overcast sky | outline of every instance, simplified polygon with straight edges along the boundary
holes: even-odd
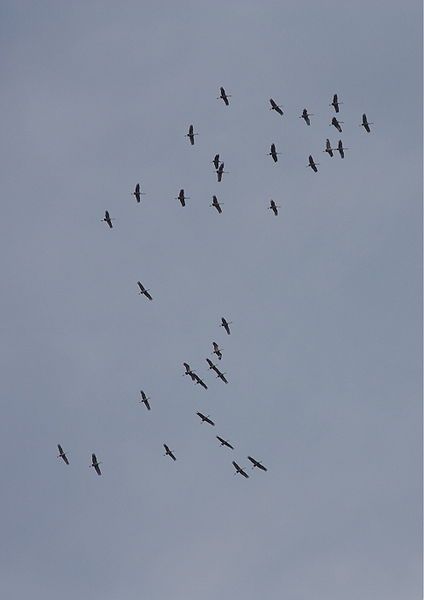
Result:
[[[421,305],[422,15],[421,2],[312,0],[207,2],[4,1],[0,5],[1,140],[2,402],[0,425],[1,484],[0,591],[7,600],[101,600],[217,600],[281,600],[392,600],[421,598],[422,332]],[[221,347],[228,386],[213,377],[206,367],[215,340]],[[327,136],[334,145],[341,138],[348,149],[344,160],[322,153]],[[186,360],[209,385],[206,391],[182,376]],[[342,135],[331,126],[333,93],[339,94]],[[219,184],[210,161],[219,152],[228,172]],[[92,451],[102,462],[102,478],[89,468]],[[251,470],[247,454],[263,461],[269,471]],[[58,442],[69,452],[69,467],[56,458]],[[233,475],[232,459],[247,469],[250,479]],[[151,397],[151,412],[138,403],[141,388]],[[137,294],[138,279],[151,291],[153,302]],[[131,193],[138,181],[146,194],[138,205]],[[229,108],[217,98],[221,84],[231,96]],[[283,117],[268,109],[271,96],[283,106]],[[191,122],[198,133],[193,148],[185,136]],[[200,423],[195,411],[211,415],[216,427]],[[360,125],[363,111],[374,124],[369,135]],[[175,198],[182,187],[190,198],[183,209]],[[112,231],[101,221],[106,208],[115,220]],[[235,451],[219,446],[215,434],[230,439]],[[310,128],[298,117],[305,106],[312,114]],[[210,205],[214,193],[224,205],[221,216]],[[277,218],[267,208],[272,197],[282,207]],[[163,442],[176,452],[177,462],[163,456]],[[267,154],[273,141],[280,153],[276,165]],[[230,336],[219,326],[222,315],[232,322]],[[319,164],[316,175],[306,166],[311,153]]]

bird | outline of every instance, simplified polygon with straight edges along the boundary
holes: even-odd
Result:
[[[242,467],[241,467],[234,461],[232,461],[233,466],[235,467],[236,471],[234,474],[234,475],[239,474],[243,475],[245,478],[249,478],[249,475],[244,471]]]
[[[302,112],[302,115],[298,118],[303,118],[307,125],[310,126],[310,121],[309,117],[314,115],[312,113],[308,113],[307,109],[305,107]]]
[[[139,286],[140,290],[140,295],[144,295],[150,300],[152,300],[153,299],[148,290],[142,285],[140,281],[138,281],[137,284]]]
[[[101,471],[99,465],[102,463],[98,461],[95,454],[93,452],[92,455],[92,464],[89,466],[94,468],[96,472],[99,476],[101,475]]]
[[[256,467],[264,471],[267,471],[267,468],[261,464],[261,462],[257,460],[250,456],[247,457],[249,460],[253,465],[252,469]]]
[[[362,121],[361,126],[363,126],[365,130],[369,133],[370,133],[370,129],[369,125],[374,123],[370,122],[368,122],[367,119],[365,112],[362,116]]]
[[[337,120],[337,118],[335,117],[333,117],[331,123],[341,134],[342,130],[341,125],[342,122]]]
[[[320,163],[315,163],[313,158],[312,155],[309,155],[309,164],[307,166],[312,168],[312,170],[316,173],[318,170],[316,165]]]
[[[104,215],[103,221],[107,223],[111,229],[112,228],[113,228],[112,220],[110,216],[108,211],[106,209],[105,213],[105,217]]]
[[[222,212],[221,204],[219,202],[216,196],[214,194],[213,196],[213,200],[211,205],[209,206],[216,208],[216,209],[220,215]]]
[[[226,105],[227,106],[229,105],[229,101],[228,98],[232,96],[230,94],[226,94],[225,89],[222,87],[220,87],[220,96],[216,99],[222,99]]]
[[[215,426],[215,424],[210,418],[209,420],[209,415],[206,416],[199,412],[195,413],[199,416],[202,421],[202,423],[205,422],[209,423],[210,425]]]
[[[63,450],[63,449],[60,444],[57,444],[59,455],[58,454],[57,458],[62,458],[64,462],[68,465],[69,465],[69,461],[67,457],[67,455]]]
[[[138,402],[145,404],[146,407],[150,412],[151,408],[149,402],[150,397],[147,397],[143,390],[140,390],[140,393],[143,399]]]
[[[274,143],[272,143],[270,148],[270,152],[267,154],[269,155],[273,158],[274,162],[277,162],[278,160],[278,154],[280,154],[280,153],[276,151],[276,148]]]
[[[219,360],[223,359],[222,358],[222,354],[221,350],[216,342],[212,342],[213,346],[214,350],[213,350],[212,354],[216,354]]]
[[[282,115],[284,114],[282,110],[278,104],[271,98],[270,97],[270,102],[271,106],[270,110],[273,110]]]
[[[275,201],[271,199],[270,202],[270,206],[267,208],[270,209],[274,212],[275,217],[276,216],[278,215],[278,208],[280,208],[280,206],[278,205],[276,205]]]
[[[176,458],[173,452],[167,445],[168,444],[163,444],[164,448],[165,448],[165,452],[164,456],[170,456],[175,462],[176,460]]]
[[[216,154],[212,162],[214,165],[216,171],[218,170],[220,163],[219,158],[219,154]]]
[[[195,133],[194,130],[192,123],[189,127],[188,134],[187,132],[186,137],[188,137],[190,141],[191,145],[194,145],[194,136],[199,134],[197,133]]]
[[[228,322],[223,316],[221,319],[221,327],[222,325],[229,336],[230,334],[230,330],[229,325],[233,322]]]
[[[234,450],[234,448],[228,441],[217,435],[216,438],[220,441],[220,445],[222,446],[226,446],[227,447]]]
[[[189,364],[185,362],[183,364],[186,370],[184,374],[185,375],[190,375],[190,376],[193,380],[193,372]]]
[[[329,105],[334,107],[336,113],[339,113],[339,105],[343,103],[341,102],[339,102],[338,99],[338,95],[334,93],[332,103]]]
[[[332,158],[334,156],[333,153],[333,148],[332,150],[331,145],[329,140],[327,137],[326,142],[326,147],[324,151],[325,152],[329,154]]]
[[[225,173],[229,173],[224,171],[224,162],[221,162],[221,163],[216,171],[217,175],[217,179],[219,183],[220,182],[222,181],[222,175]]]
[[[183,207],[185,207],[185,201],[186,199],[190,199],[189,197],[185,196],[184,191],[184,189],[181,189],[177,198],[175,199],[178,199]]]
[[[205,360],[208,362],[209,368],[210,369],[214,370],[217,374],[218,379],[219,378],[226,383],[228,383],[228,382],[224,375],[226,375],[225,374],[221,372],[213,362],[208,358]]]
[[[349,148],[343,147],[342,140],[339,140],[338,142],[338,146],[337,150],[338,150],[342,159],[344,158],[344,151],[348,149]]]
[[[145,193],[140,191],[140,185],[141,184],[137,183],[134,190],[133,194],[135,197],[137,201],[137,203],[140,203],[141,197],[141,195],[145,195]]]

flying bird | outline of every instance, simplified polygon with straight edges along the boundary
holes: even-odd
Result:
[[[309,117],[314,115],[312,113],[308,113],[307,109],[305,107],[302,112],[302,115],[298,118],[303,118],[307,125],[310,126],[310,121]]]
[[[342,130],[341,125],[342,122],[337,120],[337,118],[335,117],[333,117],[331,123],[341,134]]]
[[[369,125],[374,123],[370,122],[368,122],[367,119],[365,112],[362,116],[362,121],[361,126],[363,126],[365,130],[369,133],[370,133],[370,129]]]
[[[271,98],[270,97],[270,102],[271,106],[270,110],[273,110],[277,112],[278,114],[283,115],[283,112],[280,106]]]
[[[216,342],[213,342],[213,346],[214,350],[213,350],[212,354],[216,354],[219,360],[223,359],[222,358],[222,354],[221,350]]]
[[[69,465],[69,461],[67,457],[67,453],[64,452],[63,449],[60,444],[57,445],[59,453],[57,457],[58,458],[62,458],[64,462],[68,465]]]
[[[220,87],[220,96],[216,99],[222,99],[226,105],[227,106],[229,105],[229,101],[228,98],[232,96],[230,94],[226,94],[225,89],[222,87]]]
[[[213,196],[213,200],[211,205],[209,206],[216,208],[216,209],[220,215],[222,212],[221,204],[219,202],[216,196],[214,194]]]
[[[232,461],[233,466],[235,467],[236,471],[234,474],[234,475],[239,474],[243,475],[245,478],[249,478],[249,475],[244,471],[242,467],[241,467],[234,461]]]
[[[214,370],[216,373],[218,378],[219,378],[226,383],[228,383],[228,382],[224,375],[226,375],[225,374],[221,372],[215,364],[208,358],[205,360],[208,362],[209,368],[210,369]]]
[[[217,178],[218,182],[221,182],[222,180],[222,175],[225,173],[229,173],[224,171],[224,162],[221,162],[216,172],[217,174]]]
[[[141,184],[137,183],[134,190],[133,194],[135,197],[137,201],[137,203],[140,203],[141,199],[141,195],[145,195],[145,193],[140,191],[140,185]]]
[[[315,163],[313,158],[312,155],[309,155],[309,164],[307,166],[312,168],[312,170],[316,173],[318,170],[316,165],[320,164],[319,163]]]
[[[220,154],[216,154],[212,162],[214,165],[216,172],[218,169],[220,164],[219,155]]]
[[[278,208],[280,208],[280,206],[278,205],[276,205],[275,201],[271,199],[270,202],[270,206],[267,208],[270,209],[274,212],[275,217],[276,216],[278,215]]]
[[[334,156],[333,153],[333,148],[332,150],[331,145],[329,139],[326,139],[326,147],[324,151],[325,152],[329,154],[332,158]]]
[[[334,107],[336,113],[339,113],[339,105],[343,103],[341,102],[339,102],[338,99],[338,95],[334,93],[332,103],[329,105]]]
[[[344,158],[344,151],[348,149],[349,148],[343,147],[342,140],[339,140],[338,142],[338,146],[337,150],[338,150],[342,159]]]
[[[226,446],[227,447],[234,450],[234,448],[228,441],[217,435],[216,438],[220,441],[220,445],[222,446]]]
[[[99,465],[102,463],[98,461],[95,454],[93,452],[92,457],[92,464],[89,466],[94,468],[96,472],[99,476],[101,475],[101,471]]]
[[[150,412],[151,408],[149,402],[150,397],[147,397],[143,390],[140,390],[140,395],[141,393],[142,399],[138,402],[145,404],[146,407]]]
[[[175,199],[178,199],[183,207],[185,207],[185,201],[186,199],[190,199],[189,197],[185,196],[184,191],[184,189],[181,189],[177,198]]]
[[[277,162],[278,160],[278,156],[280,153],[276,151],[276,148],[274,143],[272,143],[270,149],[270,153],[267,154],[269,155],[273,158],[274,162]]]
[[[142,285],[140,281],[138,281],[137,284],[139,286],[140,290],[140,295],[144,295],[150,300],[152,300],[152,297],[147,289]]]
[[[201,418],[202,423],[205,422],[209,423],[210,425],[215,426],[215,424],[210,418],[209,420],[209,415],[206,416],[199,412],[195,413]]]
[[[110,216],[108,211],[106,209],[105,213],[105,217],[104,215],[103,221],[107,223],[111,229],[112,228],[113,228],[112,220]]]
[[[191,145],[194,145],[194,136],[199,134],[197,133],[195,133],[194,130],[192,123],[189,127],[188,134],[187,132],[186,137],[188,137],[190,141]]]
[[[223,316],[221,319],[221,327],[222,325],[229,336],[230,334],[230,330],[229,325],[233,322],[228,322]]]
[[[261,462],[257,460],[250,456],[247,457],[249,460],[253,465],[252,469],[256,467],[264,471],[267,471],[267,468],[261,464]]]
[[[176,460],[176,458],[173,452],[167,445],[168,444],[163,444],[164,448],[165,448],[165,452],[164,456],[170,456],[175,462]]]

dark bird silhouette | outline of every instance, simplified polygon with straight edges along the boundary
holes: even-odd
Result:
[[[247,457],[249,460],[253,465],[252,469],[256,467],[264,471],[267,471],[267,468],[261,464],[261,462],[257,460],[250,456]]]
[[[151,408],[149,402],[150,397],[147,397],[143,390],[140,390],[140,395],[141,393],[142,398],[139,402],[145,404],[146,407],[150,412]]]
[[[211,205],[209,206],[216,208],[216,209],[220,215],[222,212],[221,204],[219,202],[216,196],[214,194],[213,196],[213,200]]]
[[[324,151],[325,152],[329,154],[332,158],[334,156],[333,153],[333,148],[331,148],[331,145],[329,139],[326,139],[326,147]]]
[[[278,114],[283,115],[283,112],[280,106],[271,98],[270,97],[270,102],[271,106],[270,110],[273,110],[277,112]]]
[[[226,94],[225,89],[222,87],[220,87],[220,96],[216,99],[222,99],[226,105],[227,106],[229,105],[229,101],[228,98],[232,96],[230,94]]]
[[[235,467],[236,471],[234,474],[240,474],[244,476],[245,478],[249,478],[249,475],[245,472],[243,468],[238,465],[235,461],[232,461],[233,466]]]
[[[230,330],[229,325],[233,322],[229,322],[223,317],[222,316],[221,323],[221,327],[222,325],[229,336],[230,334]]]
[[[184,374],[185,375],[190,375],[190,376],[193,380],[193,372],[189,364],[185,362],[183,364],[186,370]]]
[[[176,460],[176,458],[173,452],[167,445],[168,444],[163,444],[164,448],[165,448],[165,452],[164,456],[170,456],[175,462]]]
[[[334,93],[332,103],[329,105],[334,107],[336,113],[339,113],[339,105],[343,103],[341,102],[339,102],[338,99],[338,95]]]
[[[348,149],[349,148],[343,147],[342,140],[339,140],[338,142],[338,146],[337,150],[338,150],[342,159],[344,158],[344,151]]]
[[[216,354],[219,360],[223,359],[222,358],[222,354],[221,350],[216,342],[213,342],[213,346],[214,350],[213,350],[212,354]]]
[[[195,413],[199,416],[202,422],[206,422],[211,425],[214,426],[215,426],[215,424],[210,418],[209,420],[209,415],[206,416],[199,412]]]
[[[102,463],[98,461],[95,454],[93,452],[92,457],[92,464],[89,466],[94,468],[96,472],[99,476],[101,475],[101,471],[99,465]]]
[[[194,130],[192,123],[189,127],[188,134],[187,132],[186,137],[188,137],[190,141],[191,145],[194,145],[194,136],[199,134],[197,133],[195,133]]]
[[[106,209],[105,213],[105,217],[104,215],[103,221],[107,223],[111,229],[112,228],[113,228],[112,220],[110,216],[108,211]]]
[[[227,447],[234,450],[234,448],[228,441],[217,435],[216,438],[220,441],[220,445],[222,446],[226,446]]]
[[[276,148],[274,143],[272,143],[270,149],[270,153],[267,154],[269,155],[273,158],[274,162],[277,162],[278,160],[278,156],[280,153],[276,151]]]
[[[144,295],[150,300],[152,300],[152,297],[147,289],[142,285],[140,281],[138,281],[137,284],[139,286],[140,290],[140,295]]]
[[[224,171],[224,162],[221,162],[216,172],[217,174],[217,178],[218,182],[220,182],[222,181],[222,177],[224,173],[229,173]]]
[[[336,117],[333,117],[331,123],[340,133],[342,132],[341,123],[343,122],[339,121],[338,121]]]
[[[184,191],[184,189],[181,189],[177,198],[175,199],[178,199],[183,207],[185,207],[185,201],[186,199],[190,199],[190,197],[185,196]]]
[[[205,360],[208,362],[209,368],[210,369],[214,370],[216,373],[218,378],[219,378],[226,383],[228,383],[228,382],[224,375],[226,375],[225,374],[221,372],[215,364],[208,358]]]
[[[67,455],[63,450],[60,444],[57,445],[59,453],[60,454],[56,457],[58,458],[62,458],[64,462],[68,465],[69,465],[69,461],[67,457]]]
[[[278,208],[280,208],[280,206],[278,205],[276,205],[275,201],[271,199],[270,202],[270,206],[267,208],[272,210],[275,216],[279,215],[278,214]]]
[[[140,203],[141,199],[141,195],[145,195],[145,193],[140,191],[140,185],[141,184],[137,183],[134,190],[133,194],[135,197],[137,201],[137,203]]]
[[[312,155],[309,155],[309,164],[307,166],[312,168],[312,170],[316,173],[318,170],[316,165],[320,164],[319,163],[315,163],[313,158]]]
[[[302,112],[302,115],[298,118],[303,118],[307,125],[310,126],[310,121],[309,117],[314,115],[312,113],[308,113],[307,109],[305,107]]]
[[[369,125],[374,123],[372,122],[368,122],[367,119],[365,112],[362,116],[362,121],[361,126],[363,126],[365,130],[369,133],[370,133],[370,129]]]

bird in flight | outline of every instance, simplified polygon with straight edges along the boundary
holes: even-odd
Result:
[[[232,461],[233,466],[235,467],[236,471],[234,474],[240,474],[244,476],[245,478],[249,478],[249,475],[245,472],[243,468],[238,465],[235,461]]]
[[[271,98],[270,97],[270,102],[271,106],[270,110],[273,110],[277,112],[278,114],[283,115],[283,112],[280,106]]]
[[[342,159],[344,158],[344,151],[348,149],[349,148],[343,147],[342,140],[339,140],[337,149],[339,152]]]
[[[278,208],[280,208],[280,206],[278,205],[276,205],[275,201],[271,199],[270,202],[270,206],[267,208],[272,210],[275,216],[279,215],[278,214]]]
[[[137,203],[140,203],[141,199],[141,195],[145,195],[145,193],[140,191],[140,185],[141,184],[137,183],[134,190],[133,194],[135,197],[137,201]]]
[[[226,93],[224,88],[222,87],[220,87],[220,96],[216,99],[222,99],[227,107],[229,105],[229,101],[228,98],[232,96],[231,95]]]
[[[261,462],[257,460],[250,456],[247,457],[249,460],[253,465],[252,469],[256,467],[264,471],[267,471],[267,468],[261,464]]]
[[[57,445],[59,453],[57,457],[58,458],[62,458],[64,462],[68,465],[69,465],[69,461],[67,457],[67,453],[64,452],[63,449],[60,444]]]
[[[112,220],[110,216],[108,211],[106,209],[104,218],[102,220],[108,224],[110,228],[113,228]]]
[[[229,336],[230,334],[230,330],[229,325],[233,322],[229,322],[223,317],[222,316],[221,323],[221,327],[222,325]]]
[[[228,441],[221,437],[217,435],[216,438],[220,441],[220,445],[223,446],[225,446],[229,448],[234,450],[234,448]]]
[[[310,126],[310,121],[309,117],[314,115],[312,113],[308,113],[307,109],[305,107],[302,112],[302,115],[298,118],[303,118],[307,125]]]
[[[220,154],[216,154],[212,162],[214,165],[216,172],[218,169],[220,164],[219,155]]]
[[[92,464],[89,466],[94,468],[96,472],[99,476],[101,475],[101,471],[99,465],[102,463],[98,461],[95,454],[93,452],[92,457]]]
[[[370,122],[368,122],[367,119],[365,112],[362,116],[362,121],[361,126],[363,126],[365,130],[369,133],[370,133],[370,129],[369,125],[374,123]]]
[[[316,165],[320,163],[315,163],[313,158],[312,155],[309,155],[309,162],[307,166],[312,168],[312,170],[316,173],[318,170]]]
[[[214,350],[213,350],[212,354],[216,354],[219,360],[223,359],[222,358],[222,354],[221,350],[216,342],[212,342],[213,346]]]
[[[338,94],[334,94],[333,97],[332,103],[329,105],[334,107],[336,113],[339,113],[339,105],[343,103],[338,101]]]
[[[273,158],[274,162],[277,162],[278,160],[278,156],[280,153],[276,151],[276,148],[274,143],[272,143],[270,149],[270,153],[267,154],[269,155]]]
[[[331,123],[341,134],[342,130],[341,125],[342,122],[340,121],[335,117],[333,117]]]
[[[216,209],[220,215],[222,212],[221,204],[219,202],[216,196],[217,195],[213,195],[213,200],[211,205],[209,206],[216,208]]]
[[[183,207],[185,207],[185,200],[190,198],[186,196],[185,197],[184,190],[185,189],[181,189],[177,198],[175,199],[178,199]]]
[[[173,452],[167,445],[168,444],[163,444],[164,448],[165,448],[165,452],[164,456],[170,456],[175,462],[176,460],[176,458]]]
[[[219,183],[220,182],[222,181],[222,177],[224,173],[229,173],[224,171],[224,162],[221,162],[221,163],[216,171],[217,175],[217,179]]]
[[[150,300],[152,300],[152,297],[147,289],[142,285],[140,281],[138,281],[137,284],[139,286],[140,290],[140,295],[144,295]]]
[[[194,136],[199,134],[197,133],[195,133],[194,130],[192,123],[189,127],[188,134],[187,132],[186,137],[188,137],[190,141],[191,145],[194,145]]]
[[[334,150],[331,146],[329,139],[326,139],[326,147],[324,151],[330,155],[330,157],[333,157],[333,150]]]
[[[151,408],[149,402],[149,400],[150,398],[146,396],[145,392],[142,390],[140,390],[140,392],[142,399],[138,402],[145,404],[146,407],[150,412]]]
[[[214,426],[215,426],[215,424],[209,417],[209,415],[205,416],[205,415],[199,412],[195,413],[199,416],[202,422],[206,422],[211,425]]]

